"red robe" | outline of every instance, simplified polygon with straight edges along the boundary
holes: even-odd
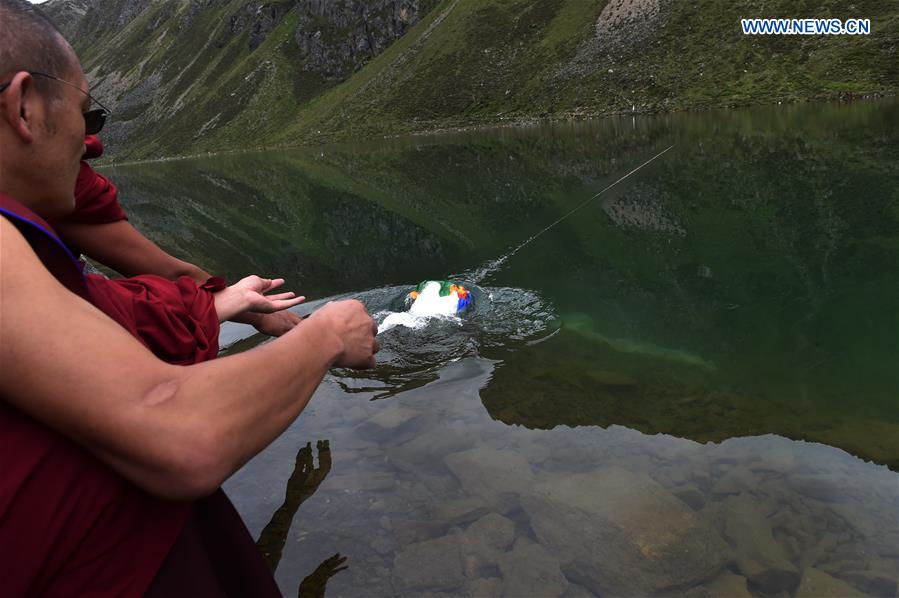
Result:
[[[279,589],[237,512],[221,488],[208,497],[192,503],[161,500],[136,487],[75,443],[0,399],[0,586],[5,596],[170,596],[174,595],[279,596]],[[49,224],[9,196],[0,194],[0,216],[9,219],[22,233],[49,272],[72,292],[95,303],[156,353],[169,353],[190,363],[215,357],[212,345],[201,342],[213,325],[192,320],[190,312],[210,313],[211,294],[188,279],[173,282],[143,276],[116,284],[101,277],[84,279],[79,262],[53,232]],[[186,337],[193,330],[193,348],[188,347]],[[90,375],[90,364],[86,362],[84,375]],[[218,319],[213,323],[217,337]]]
[[[160,500],[141,490],[105,466],[91,454],[48,427],[0,399],[0,523],[0,585],[5,596],[66,596],[89,595],[138,595],[147,590],[184,526],[191,508],[189,503]],[[13,199],[0,193],[0,213],[18,227],[49,271],[71,291],[85,298],[88,294],[76,260],[53,234],[49,224]],[[91,375],[91,364],[85,363],[84,376]],[[48,374],[52,375],[52,364],[48,364]]]
[[[87,136],[85,140],[86,150],[81,161],[79,174],[77,178],[75,192],[76,210],[61,220],[77,223],[96,224],[105,224],[127,219],[127,215],[121,207],[117,200],[117,190],[114,184],[107,178],[94,170],[87,161],[101,156],[103,152],[102,142],[95,136]]]
[[[225,288],[225,281],[215,276],[199,287],[190,277],[182,277],[173,282],[157,276],[147,275],[123,279],[107,279],[103,276],[88,274],[85,279],[93,303],[137,338],[159,358],[172,364],[187,365],[214,358],[218,352],[219,324],[212,293]],[[76,207],[73,213],[56,221],[90,224],[106,224],[128,218],[117,200],[117,189],[107,178],[93,170],[86,160],[82,160],[75,190]],[[89,136],[85,138],[86,151],[83,158],[90,159],[102,156],[103,147],[97,136]]]

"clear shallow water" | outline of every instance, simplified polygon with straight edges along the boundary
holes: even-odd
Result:
[[[327,582],[332,595],[587,595],[592,594],[755,595],[896,595],[899,535],[899,442],[899,312],[897,252],[899,244],[899,111],[895,102],[766,109],[637,119],[400,140],[359,147],[244,155],[110,169],[134,223],[174,252],[234,278],[251,272],[284,276],[310,298],[359,297],[377,314],[395,308],[396,299],[420,280],[456,274],[469,280],[488,266],[475,316],[383,333],[380,366],[370,373],[332,372],[298,422],[225,486],[269,557],[287,595],[328,557],[340,552],[350,566]],[[495,267],[498,257],[672,142],[676,149]],[[240,326],[222,331],[225,345],[247,334]],[[238,351],[262,340],[252,336],[233,346]]]

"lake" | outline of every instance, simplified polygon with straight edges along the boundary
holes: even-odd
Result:
[[[460,132],[309,149],[283,150],[101,168],[116,182],[132,223],[171,252],[232,280],[251,274],[286,277],[289,288],[309,297],[299,314],[333,298],[360,298],[381,322],[421,280],[453,278],[475,289],[475,309],[460,320],[436,320],[418,329],[395,327],[380,335],[379,367],[370,372],[331,371],[299,420],[225,485],[287,595],[323,589],[333,596],[441,595],[584,596],[594,595],[749,596],[896,595],[899,561],[899,121],[899,101],[784,106]],[[225,325],[221,342],[232,354],[265,341],[246,326]],[[591,201],[599,191],[670,145],[671,151]]]

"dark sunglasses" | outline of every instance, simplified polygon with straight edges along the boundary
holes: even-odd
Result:
[[[85,123],[85,135],[94,135],[101,132],[107,117],[112,113],[90,94],[74,84],[49,74],[32,71],[25,71],[34,76],[39,76],[51,79],[57,81],[74,88],[85,94],[94,103],[101,107],[100,108],[86,111],[82,113]],[[12,83],[7,82],[0,85],[0,94]]]

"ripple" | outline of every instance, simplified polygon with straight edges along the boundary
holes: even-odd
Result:
[[[384,287],[350,295],[365,304],[379,326],[378,340],[381,348],[376,369],[364,371],[341,370],[336,381],[348,392],[377,392],[375,398],[383,398],[427,383],[436,378],[437,372],[444,365],[468,356],[489,353],[491,358],[498,358],[497,354],[537,343],[553,335],[560,327],[553,305],[535,291],[506,287],[481,287],[464,280],[460,281],[474,294],[473,308],[458,316],[416,317],[404,311],[405,297],[412,285]]]

